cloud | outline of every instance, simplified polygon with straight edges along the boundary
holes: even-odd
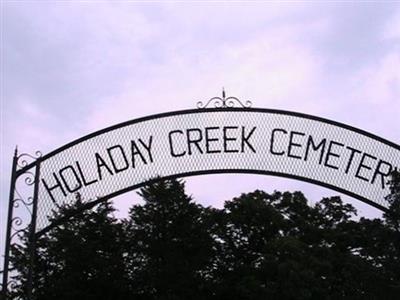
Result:
[[[398,43],[397,45],[399,45],[400,41],[400,8],[397,8],[397,9],[393,15],[386,23],[383,29],[383,40],[387,40],[394,41]]]
[[[358,86],[361,95],[365,101],[374,104],[379,104],[383,106],[390,107],[392,110],[391,104],[396,103],[400,103],[400,53],[394,52],[382,57],[375,66],[368,67],[360,72],[355,81]],[[393,108],[399,113],[400,111],[400,107],[396,106]]]
[[[39,149],[47,152],[83,135],[113,124],[154,113],[195,107],[196,102],[220,94],[223,85],[229,94],[253,102],[255,107],[267,107],[299,111],[326,117],[360,127],[397,142],[400,138],[397,126],[400,107],[399,88],[399,61],[400,11],[397,5],[374,3],[313,4],[303,3],[168,3],[42,2],[14,1],[4,3],[3,25],[4,63],[2,70],[4,75],[2,144],[1,166],[1,197],[7,199],[11,158],[16,143],[22,150],[29,152]],[[292,181],[253,176],[206,177],[190,178],[187,186],[203,203],[216,204],[234,194],[221,186],[237,187],[234,192],[252,189],[257,186],[261,188],[302,189],[314,197],[329,194],[327,190]],[[375,209],[365,208],[363,214],[378,215]],[[4,215],[6,210],[4,201],[0,210]],[[211,187],[207,191],[202,186]]]
[[[134,76],[130,81],[128,76],[125,88],[97,105],[86,119],[87,127],[93,129],[142,115],[164,111],[173,108],[192,108],[198,100],[205,100],[220,93],[223,85],[229,94],[252,100],[255,106],[282,107],[317,113],[326,106],[312,101],[318,96],[321,76],[321,60],[310,47],[298,41],[296,37],[311,31],[325,31],[326,23],[322,22],[311,22],[302,27],[297,24],[287,25],[273,30],[267,29],[245,40],[226,42],[205,47],[196,40],[196,36],[180,36],[172,37],[168,42],[175,46],[167,47],[163,53],[163,60],[149,70],[149,76],[141,79],[139,88]],[[220,27],[214,30],[221,31]]]

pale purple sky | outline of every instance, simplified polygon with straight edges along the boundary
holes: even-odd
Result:
[[[400,114],[400,3],[379,1],[333,1],[320,3],[316,1],[264,2],[191,2],[67,1],[3,1],[1,16],[1,109],[0,204],[1,232],[0,253],[3,254],[5,222],[12,156],[16,144],[23,153],[38,150],[46,153],[70,141],[104,127],[146,115],[173,110],[195,108],[197,100],[206,100],[221,93],[222,85],[226,88],[228,94],[252,101],[255,107],[273,108],[303,112],[339,121],[371,132],[396,143],[400,142],[399,118]],[[336,192],[299,182],[262,176],[240,175],[214,175],[187,179],[188,192],[205,205],[221,206],[224,200],[256,188],[268,190],[303,190],[314,202],[324,196],[337,195]],[[137,198],[133,192],[116,201],[122,216]],[[348,197],[344,197],[368,217],[381,216],[378,211]]]

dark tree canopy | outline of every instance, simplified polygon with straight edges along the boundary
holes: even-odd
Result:
[[[391,195],[387,198],[392,210],[381,219],[354,218],[357,213],[353,206],[343,203],[339,197],[324,198],[312,207],[302,193],[254,191],[225,202],[224,209],[217,209],[196,204],[185,192],[184,182],[174,180],[161,181],[141,189],[139,193],[144,201],[144,205],[133,205],[126,219],[120,220],[113,217],[114,208],[109,204],[103,203],[56,227],[38,240],[34,274],[35,300],[100,299],[160,299],[164,300],[211,299],[397,299],[400,292],[400,233],[398,219],[400,208],[400,176],[395,172],[391,182]],[[28,258],[25,244],[13,248],[13,266],[19,270],[19,285],[14,292],[14,296],[22,295],[26,286]],[[78,198],[75,204],[62,207],[60,211],[54,213],[53,219],[57,220],[81,207],[83,201]]]

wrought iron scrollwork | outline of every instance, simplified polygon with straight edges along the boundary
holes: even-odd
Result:
[[[14,240],[19,241],[21,240],[23,234],[27,232],[29,225],[24,224],[27,223],[25,220],[18,216],[17,216],[13,218],[11,222],[12,233],[10,237],[10,238],[12,244]]]
[[[14,210],[17,214],[12,218],[11,223],[12,234],[11,235],[11,244],[14,238],[20,237],[20,234],[28,228],[30,224],[32,215],[32,208],[34,203],[33,192],[32,190],[35,183],[35,172],[37,171],[30,169],[32,170],[26,170],[18,176],[15,177],[14,191],[13,195],[12,204]],[[36,151],[33,155],[28,153],[22,153],[17,156],[17,148],[15,154],[16,160],[16,167],[21,169],[33,162],[42,157],[42,151]],[[22,181],[26,186],[21,185]],[[22,207],[25,212],[21,211]],[[21,216],[25,216],[22,219]]]
[[[17,156],[17,165],[19,168],[23,168],[27,166],[32,162],[37,160],[38,158],[42,157],[42,153],[41,151],[37,151],[33,154],[25,153],[21,153],[21,154]]]
[[[9,272],[16,272],[10,269],[10,257],[12,245],[19,244],[24,237],[29,232],[31,226],[36,220],[33,213],[35,205],[34,195],[35,185],[37,179],[38,165],[41,163],[37,160],[42,157],[42,153],[38,150],[33,154],[23,153],[18,155],[17,149],[15,149],[11,180],[8,217],[7,226],[7,231],[5,255],[3,272],[2,289],[1,295],[6,299],[8,293],[14,290],[20,284],[14,278],[15,273],[10,276]]]
[[[214,105],[215,108],[232,108],[238,105],[243,108],[251,108],[252,104],[252,102],[248,100],[243,103],[243,102],[236,97],[231,96],[227,97],[226,96],[225,90],[223,88],[222,93],[222,97],[217,96],[210,99],[205,103],[204,104],[201,100],[197,102],[197,108],[202,109],[208,108],[210,105]]]
[[[33,204],[33,202],[34,200],[32,196],[27,197],[26,199],[19,193],[17,189],[15,189],[15,192],[18,197],[16,198],[14,198],[14,200],[13,204],[14,208],[19,208],[21,203],[24,206],[31,216],[32,214],[31,208]]]
[[[33,172],[29,171],[25,171],[21,176],[25,179],[23,179],[26,185],[31,186],[35,183],[34,182],[35,174]]]
[[[11,227],[10,244],[12,244],[15,242],[19,242],[23,233],[26,233],[29,227],[31,221],[32,213],[32,209],[34,201],[32,196],[25,197],[21,194],[15,186],[14,192],[15,190],[15,196],[12,201],[13,210],[17,213],[11,220],[10,225]],[[26,185],[30,186],[34,183],[27,183],[27,180],[24,179],[23,181]],[[22,207],[24,209],[21,211]]]

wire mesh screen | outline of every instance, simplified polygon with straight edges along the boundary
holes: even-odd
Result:
[[[208,109],[170,113],[128,122],[102,131],[82,139],[45,156],[41,164],[38,204],[37,232],[49,225],[48,217],[58,205],[74,202],[77,192],[88,202],[103,197],[110,197],[139,186],[148,181],[157,177],[180,176],[195,174],[219,172],[238,172],[261,173],[291,177],[323,185],[348,194],[381,207],[388,207],[384,197],[389,193],[387,182],[389,173],[400,164],[400,147],[361,131],[339,124],[313,117],[290,113],[258,109]]]

